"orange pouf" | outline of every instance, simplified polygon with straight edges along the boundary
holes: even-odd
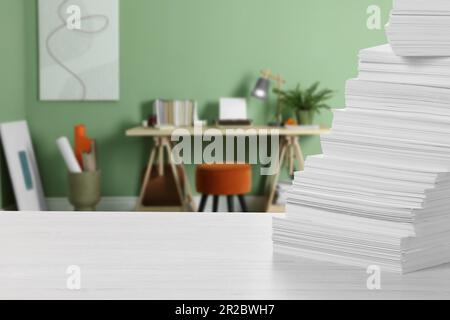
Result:
[[[216,212],[218,205],[218,196],[227,196],[229,211],[233,211],[233,196],[238,196],[244,211],[247,211],[243,195],[249,193],[252,188],[252,169],[250,165],[246,164],[218,164],[206,165],[197,166],[196,177],[196,183],[197,191],[203,195],[200,207],[200,211],[203,211],[206,204],[207,198],[210,195],[214,196],[214,200],[213,211]]]

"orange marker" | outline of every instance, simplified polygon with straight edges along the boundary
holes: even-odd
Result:
[[[92,148],[92,141],[86,134],[86,127],[83,125],[76,125],[74,131],[75,149],[75,153],[77,160],[82,168],[84,167],[83,164],[82,154],[85,153],[90,153]]]

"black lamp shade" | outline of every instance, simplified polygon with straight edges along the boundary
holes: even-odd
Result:
[[[263,78],[259,78],[256,85],[254,91],[253,89],[252,96],[254,97],[262,100],[266,100],[268,97],[269,93],[270,83],[269,79]]]

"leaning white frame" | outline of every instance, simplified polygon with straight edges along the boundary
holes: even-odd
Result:
[[[20,211],[48,211],[42,186],[42,184],[30,135],[27,122],[25,121],[20,121],[0,124],[0,133],[9,172],[11,179],[16,200],[17,208]]]

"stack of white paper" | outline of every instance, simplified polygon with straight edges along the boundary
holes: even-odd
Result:
[[[404,56],[450,56],[450,39],[448,35],[450,31],[450,2],[446,0],[394,0],[394,8],[391,13],[390,21],[386,29],[390,42],[397,55]]]
[[[361,50],[359,78],[348,81],[346,91],[347,110],[336,110],[332,134],[323,137],[323,156],[308,157],[304,173],[296,173],[293,187],[288,194],[286,219],[274,219],[274,240],[276,251],[316,259],[367,267],[374,264],[388,270],[405,273],[450,262],[450,67],[450,58],[416,59],[406,59],[395,56],[389,45]]]

